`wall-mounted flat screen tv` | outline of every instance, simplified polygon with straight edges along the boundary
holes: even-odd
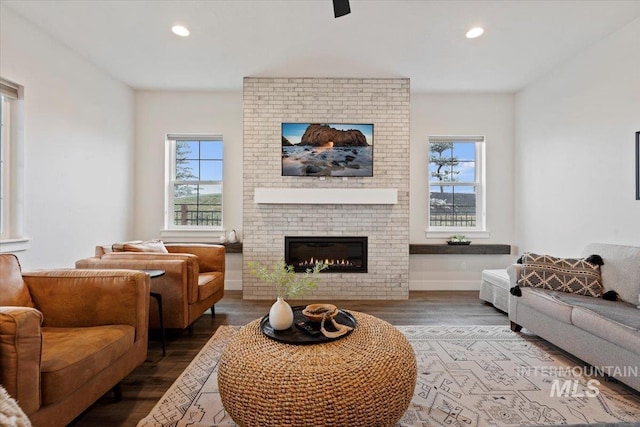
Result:
[[[373,177],[373,124],[331,124],[309,123],[282,123],[282,176],[319,176],[364,177]]]

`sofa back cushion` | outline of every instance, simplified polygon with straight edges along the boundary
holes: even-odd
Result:
[[[20,265],[16,256],[12,254],[0,254],[0,306],[14,306],[35,307],[27,286],[23,279]]]
[[[520,287],[533,287],[596,297],[603,295],[600,266],[590,262],[583,258],[561,258],[548,255],[542,255],[531,253],[526,253],[521,257],[522,271],[517,283]]]
[[[195,244],[191,243],[173,244],[170,243],[165,245],[167,250],[171,253],[183,253],[192,254],[198,257],[198,261],[200,273],[207,272],[220,272],[224,273],[225,269],[225,247],[221,245],[207,244]]]
[[[604,264],[601,268],[604,291],[613,291],[617,292],[621,300],[636,305],[640,304],[640,247],[629,246],[601,243],[591,243],[585,247],[585,254],[597,254],[602,257]]]

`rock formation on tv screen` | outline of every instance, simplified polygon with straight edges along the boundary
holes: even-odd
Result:
[[[336,147],[346,147],[369,146],[363,133],[358,130],[353,129],[344,131],[335,129],[327,125],[321,124],[310,124],[307,128],[301,139],[300,145],[307,145],[317,147],[325,147],[329,146]]]

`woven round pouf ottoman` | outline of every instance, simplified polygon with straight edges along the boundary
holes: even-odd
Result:
[[[233,420],[241,426],[350,426],[394,426],[408,408],[414,393],[417,372],[415,354],[405,336],[388,323],[367,314],[349,311],[357,321],[357,326],[349,335],[326,343],[307,345],[284,344],[267,337],[260,330],[260,319],[247,324],[228,343],[220,359],[218,373],[218,385],[222,404]]]

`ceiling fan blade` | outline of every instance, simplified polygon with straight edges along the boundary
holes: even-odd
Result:
[[[349,14],[351,12],[349,2],[349,0],[333,0],[334,10],[334,14],[336,18]]]

